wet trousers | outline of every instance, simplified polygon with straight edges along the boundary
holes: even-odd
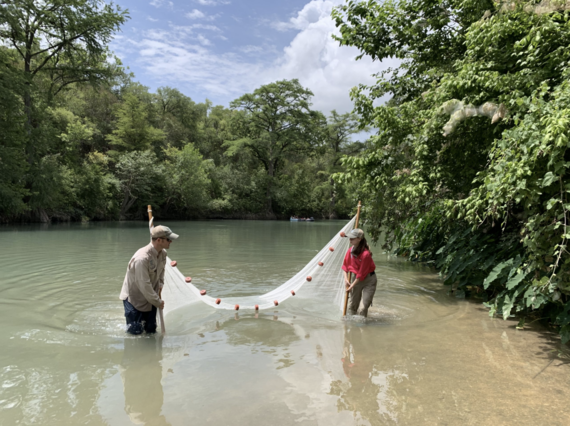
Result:
[[[356,315],[357,313],[365,317],[367,317],[368,310],[372,302],[377,286],[377,277],[374,272],[367,275],[365,279],[357,284],[350,292],[348,311],[348,315]],[[358,311],[362,300],[363,307],[359,313]]]
[[[131,334],[138,335],[145,331],[148,333],[155,333],[157,328],[157,323],[156,318],[157,308],[153,305],[151,311],[147,312],[138,311],[127,299],[123,301],[124,305],[126,322],[128,327],[127,332]]]

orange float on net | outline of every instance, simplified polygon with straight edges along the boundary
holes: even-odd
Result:
[[[170,264],[172,267],[176,267],[177,265],[177,261],[171,261]]]
[[[344,232],[340,232],[340,237],[344,237],[342,238],[346,237],[346,234]]]
[[[279,306],[277,305],[279,304],[277,300],[275,300],[274,303],[275,306]]]
[[[186,277],[185,280],[186,283],[191,283],[192,279],[191,277]]]
[[[294,290],[291,290],[291,293],[294,297],[295,295],[296,294]]]
[[[255,310],[258,311],[259,309],[259,305],[256,304],[255,306]]]
[[[333,247],[329,247],[329,249],[332,253],[334,250],[334,248]]]
[[[311,280],[312,282],[312,277],[310,276],[309,276],[305,279],[310,282]]]
[[[203,296],[206,295],[207,291],[206,293],[206,290],[200,290],[200,294]]]
[[[221,302],[221,299],[217,298],[215,302],[218,306]]]
[[[236,303],[235,308],[236,311],[239,310],[239,305],[237,304]]]
[[[324,263],[322,262],[318,262],[319,267],[320,266],[324,266]]]

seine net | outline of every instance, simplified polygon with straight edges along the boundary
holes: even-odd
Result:
[[[342,233],[346,233],[354,227],[355,217],[339,231],[307,265],[288,281],[268,293],[256,296],[238,297],[225,297],[217,304],[217,298],[207,295],[201,295],[200,290],[191,283],[187,283],[184,276],[176,266],[171,266],[171,260],[167,259],[164,287],[162,293],[162,298],[165,302],[165,314],[189,304],[202,302],[214,308],[232,310],[238,305],[240,310],[253,310],[257,304],[260,310],[274,308],[275,302],[279,304],[291,297],[298,299],[318,299],[319,303],[335,306],[341,309],[345,291],[341,266],[346,252],[349,246],[349,238],[341,237]]]

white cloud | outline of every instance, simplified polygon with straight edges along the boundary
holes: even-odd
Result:
[[[212,28],[198,27],[199,24],[182,27],[171,26],[168,31],[160,30],[147,31],[143,37],[136,40],[130,40],[130,44],[139,48],[138,64],[159,84],[175,85],[185,93],[192,92],[195,98],[198,90],[200,95],[226,105],[232,100],[264,84],[279,80],[297,78],[302,85],[314,92],[313,107],[326,113],[334,109],[342,113],[352,110],[353,106],[349,96],[350,89],[360,83],[369,84],[374,82],[373,74],[385,68],[390,64],[374,62],[367,57],[355,62],[358,50],[350,47],[340,47],[331,35],[338,32],[330,16],[333,5],[340,4],[342,0],[312,0],[295,16],[281,25],[297,32],[291,43],[279,52],[274,46],[256,45],[233,46],[228,53],[215,52],[211,40],[200,34],[195,34],[195,29],[217,31]],[[225,38],[219,32],[217,38]]]
[[[204,46],[208,46],[212,44],[211,43],[206,37],[201,34],[200,33],[197,37],[199,42]]]
[[[218,32],[221,32],[220,28],[217,27],[217,26],[205,24],[194,24],[190,26],[190,27],[194,29],[200,29]]]
[[[206,15],[202,12],[196,9],[195,9],[185,15],[185,16],[191,19],[201,19],[206,17]]]
[[[207,15],[201,11],[197,9],[194,9],[190,12],[186,13],[186,17],[190,19],[198,19],[210,21],[215,20],[220,15]]]
[[[164,3],[165,5],[165,0],[152,0],[150,3],[150,5],[157,7],[155,8],[160,8]],[[168,5],[171,9],[174,5],[175,4],[171,1],[168,1]]]
[[[210,0],[197,0],[195,1],[201,5],[208,6],[213,6],[221,4],[224,5],[230,4],[230,1],[226,1],[220,0],[222,1]]]

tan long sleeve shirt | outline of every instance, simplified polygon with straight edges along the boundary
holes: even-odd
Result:
[[[120,295],[120,300],[127,300],[138,310],[144,312],[151,311],[153,305],[158,308],[162,302],[159,296],[159,292],[164,284],[164,277],[167,252],[162,250],[160,255],[151,243],[136,252],[130,260],[125,277]]]

